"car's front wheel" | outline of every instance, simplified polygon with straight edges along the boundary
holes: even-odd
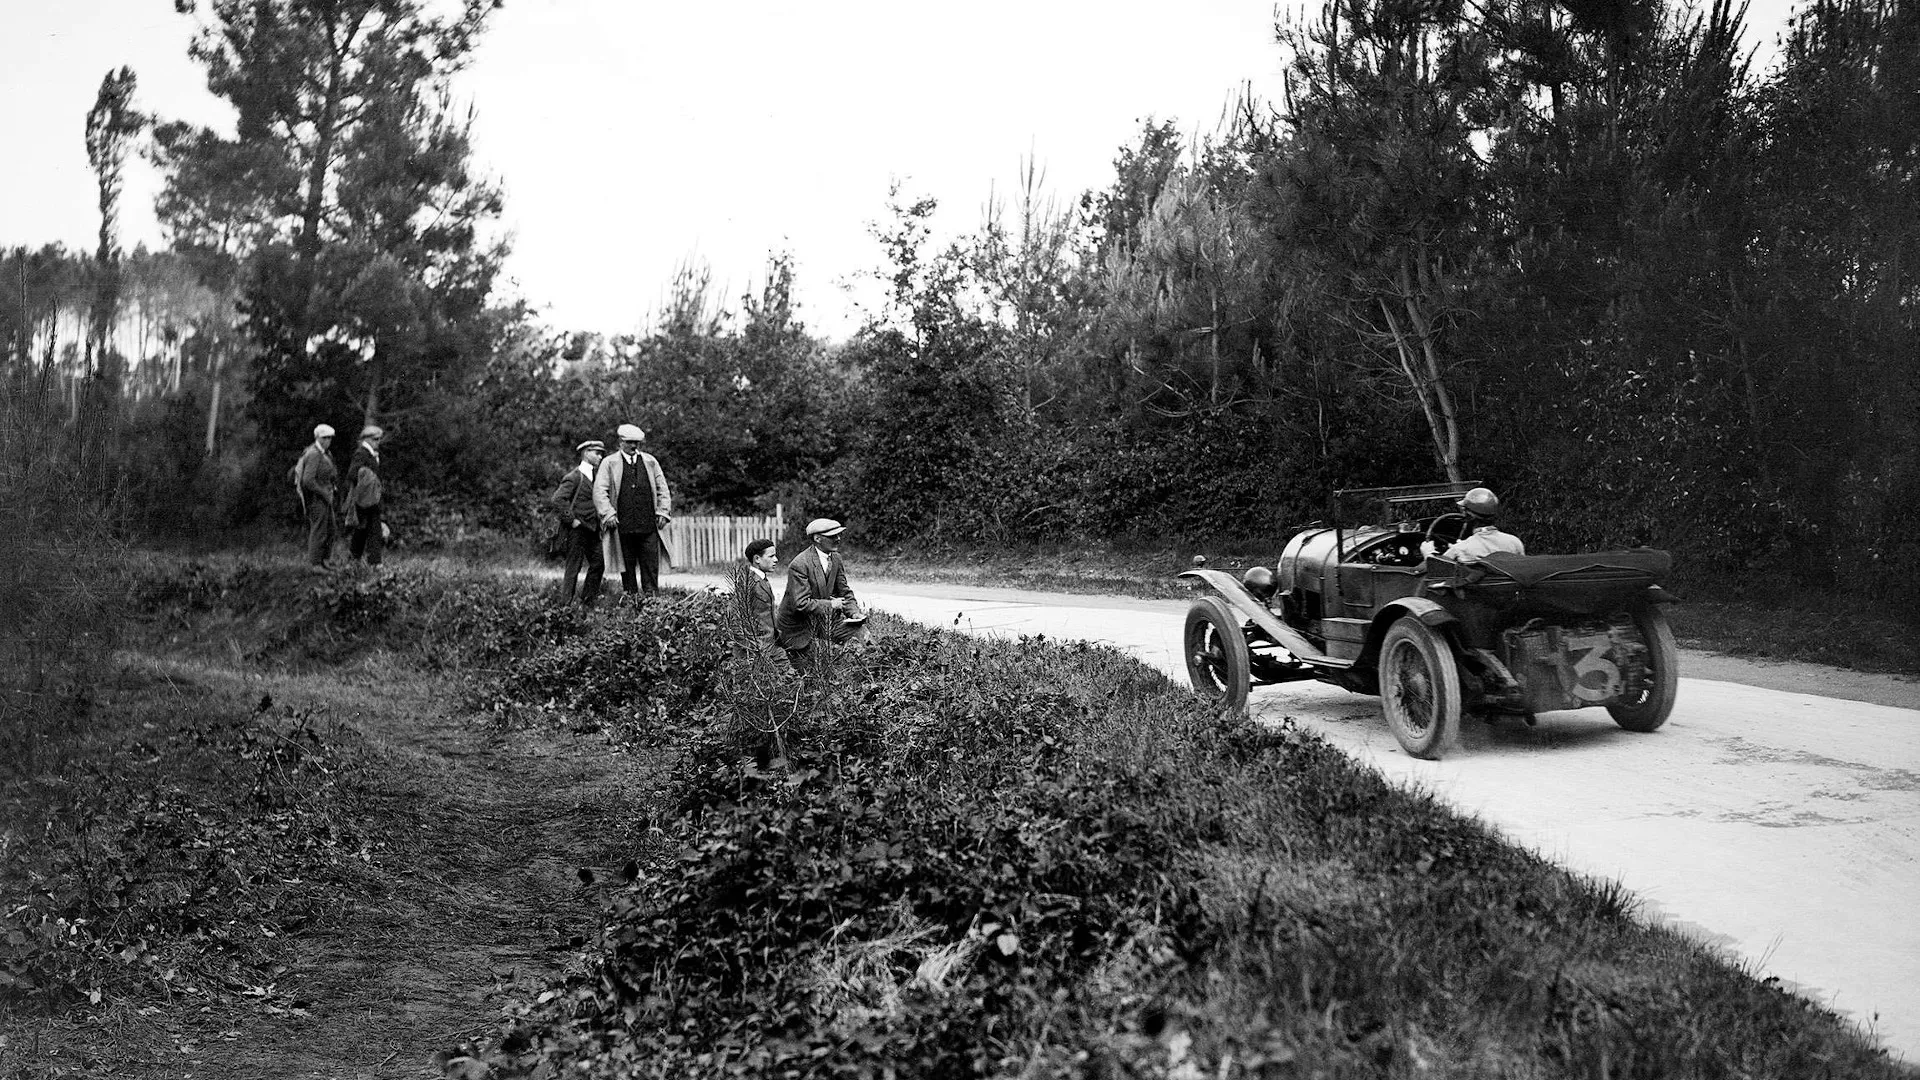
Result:
[[[1646,665],[1648,669],[1633,692],[1621,700],[1608,704],[1606,708],[1621,728],[1636,732],[1652,732],[1667,722],[1677,696],[1678,649],[1674,633],[1664,611],[1656,607],[1648,607],[1635,615],[1635,625],[1647,649]]]
[[[1390,627],[1383,643],[1379,666],[1379,681],[1386,717],[1394,736],[1406,752],[1420,759],[1439,759],[1457,740],[1463,708],[1460,674],[1450,648],[1438,633],[1413,618],[1403,618]]]
[[[1250,683],[1250,652],[1241,620],[1221,598],[1206,596],[1195,600],[1187,613],[1183,637],[1187,666],[1193,687],[1201,696],[1230,709],[1244,709],[1247,703]]]

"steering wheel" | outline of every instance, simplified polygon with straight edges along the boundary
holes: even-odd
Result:
[[[1458,541],[1465,530],[1466,518],[1464,514],[1449,512],[1436,517],[1430,524],[1425,534],[1425,540],[1433,545],[1436,552],[1442,552],[1453,543]],[[1451,521],[1458,523],[1451,531],[1451,537],[1443,539],[1440,534],[1442,524]]]

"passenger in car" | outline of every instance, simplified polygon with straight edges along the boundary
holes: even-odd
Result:
[[[1441,553],[1455,562],[1477,562],[1488,554],[1496,552],[1525,555],[1525,546],[1519,538],[1500,529],[1495,522],[1500,510],[1499,500],[1491,490],[1482,487],[1469,490],[1457,503],[1466,520],[1467,535]]]

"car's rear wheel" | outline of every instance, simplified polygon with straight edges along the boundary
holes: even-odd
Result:
[[[1383,643],[1379,666],[1380,690],[1389,727],[1405,752],[1422,759],[1438,759],[1451,749],[1458,736],[1463,709],[1460,674],[1451,649],[1438,633],[1413,618],[1404,618],[1391,625]]]
[[[1678,648],[1670,623],[1663,610],[1657,607],[1648,607],[1635,615],[1635,625],[1647,649],[1646,665],[1648,669],[1635,692],[1605,707],[1622,729],[1637,732],[1651,732],[1662,726],[1670,716],[1677,694]]]
[[[1201,696],[1230,709],[1244,709],[1247,703],[1250,683],[1250,654],[1242,621],[1221,598],[1211,596],[1196,599],[1187,613],[1183,637],[1187,666],[1193,687]]]

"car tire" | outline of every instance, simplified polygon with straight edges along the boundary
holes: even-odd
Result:
[[[1638,695],[1606,705],[1607,710],[1621,728],[1635,732],[1651,732],[1661,727],[1669,718],[1677,696],[1678,647],[1669,621],[1661,608],[1649,607],[1635,615],[1634,622],[1648,650],[1649,680]]]
[[[1378,667],[1380,692],[1389,726],[1404,751],[1417,758],[1438,759],[1451,749],[1458,737],[1463,709],[1460,673],[1450,646],[1437,632],[1411,617],[1400,619],[1390,627],[1383,642]]]
[[[1186,616],[1183,638],[1187,666],[1193,687],[1199,695],[1227,709],[1242,710],[1247,706],[1250,683],[1250,653],[1242,621],[1223,599],[1208,595],[1194,601]]]

